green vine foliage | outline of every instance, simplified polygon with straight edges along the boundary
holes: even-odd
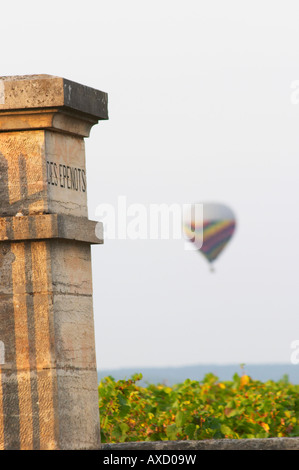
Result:
[[[214,374],[207,374],[202,382],[188,380],[172,387],[150,384],[146,387],[137,386],[137,382],[142,379],[142,374],[135,374],[131,379],[115,381],[110,375],[99,383],[99,401],[102,441],[111,443],[135,441],[188,440],[231,438],[235,439],[295,436],[299,436],[299,386],[290,384],[287,377],[277,382],[272,381],[262,382],[253,380],[247,375],[234,375],[231,381],[220,382]]]

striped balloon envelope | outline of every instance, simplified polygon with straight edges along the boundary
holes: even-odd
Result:
[[[220,255],[231,239],[236,229],[236,219],[231,209],[225,205],[216,203],[203,203],[203,210],[200,216],[194,217],[188,223],[184,222],[184,231],[191,242],[193,242],[198,249],[211,265],[218,257]]]

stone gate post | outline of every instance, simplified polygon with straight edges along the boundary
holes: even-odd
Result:
[[[84,138],[88,137],[91,127],[100,120],[107,119],[107,94],[62,78],[47,75],[0,77],[0,353],[0,449],[95,449],[99,447],[100,438],[93,313],[90,245],[104,242],[95,223],[88,219]]]

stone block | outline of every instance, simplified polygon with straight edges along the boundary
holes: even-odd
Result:
[[[100,438],[92,291],[91,254],[90,245],[104,242],[97,222],[88,220],[84,137],[88,136],[92,126],[100,120],[107,119],[107,94],[58,77],[38,76],[0,77],[0,344],[1,348],[0,377],[0,449],[99,449]]]

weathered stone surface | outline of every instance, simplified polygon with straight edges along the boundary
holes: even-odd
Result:
[[[65,450],[80,449],[95,449],[99,447],[100,435],[99,418],[98,395],[96,370],[57,369],[58,389],[58,406],[60,426],[60,447]]]
[[[33,214],[45,213],[49,212],[48,207],[48,190],[46,172],[45,138],[44,131],[32,131],[24,133],[20,132],[14,133],[0,133],[0,171],[1,177],[0,182],[1,216],[12,216],[20,213],[24,215]]]
[[[15,131],[47,129],[56,132],[61,132],[68,134],[84,137],[88,137],[91,129],[94,124],[96,124],[95,118],[92,118],[88,115],[82,114],[78,115],[78,112],[67,110],[63,108],[54,109],[50,108],[47,111],[43,110],[34,110],[10,111],[0,112],[0,132]]]
[[[168,441],[146,442],[134,442],[118,444],[102,444],[100,448],[102,450],[123,450],[127,451],[132,450],[154,450],[158,451],[177,450],[229,450],[299,450],[299,438],[295,437],[293,438],[276,438],[254,439],[228,439],[189,441]]]
[[[80,295],[68,295],[67,299],[64,295],[55,295],[53,297],[53,306],[55,314],[54,330],[55,336],[55,353],[57,367],[65,369],[72,368],[90,370],[94,370],[96,361],[94,345],[95,341],[93,323],[93,303],[92,296]]]
[[[79,216],[87,217],[87,184],[85,162],[85,153],[83,139],[68,135],[64,135],[47,131],[30,131],[26,132],[18,132],[0,133],[0,178],[1,216],[28,215],[36,215],[46,213],[61,213]]]
[[[27,293],[13,296],[0,296],[1,307],[0,320],[1,318],[0,335],[5,345],[5,364],[2,365],[2,369],[8,369],[29,368],[35,365],[42,369],[44,366],[59,367],[66,369],[70,368],[94,370],[96,360],[95,356],[93,320],[93,307],[92,296],[69,295],[66,299],[64,295],[38,294],[35,299]],[[53,327],[49,330],[47,325],[40,319],[32,315],[31,322],[28,321],[28,308],[32,302],[37,311],[43,309],[43,315],[48,310],[47,322],[51,322]],[[51,343],[55,344],[55,349],[51,355],[51,361],[44,362],[48,353],[46,349]],[[16,341],[12,341],[7,331],[8,326],[13,326],[17,334]],[[42,348],[37,356],[35,350],[37,337],[41,342],[38,346]],[[14,364],[16,347],[18,347],[17,364]],[[37,336],[35,332],[37,323],[40,329]]]
[[[97,379],[93,314],[91,259],[90,244],[103,242],[101,228],[98,223],[88,220],[84,137],[98,120],[107,118],[107,94],[56,77],[46,76],[6,77],[0,79],[0,334],[1,353],[0,374],[0,449],[98,449],[100,444]]]
[[[21,369],[17,371],[9,369],[3,369],[0,374],[1,381],[0,394],[1,402],[0,419],[2,434],[0,442],[0,449],[25,450],[29,450],[34,448],[44,450],[59,449],[59,435],[57,406],[55,406],[56,398],[56,369],[44,369],[32,371],[28,369]]]
[[[52,108],[63,107],[85,113],[99,119],[108,119],[108,113],[107,109],[108,101],[108,97],[107,93],[73,82],[64,78],[48,75],[29,75],[27,76],[16,76],[0,77],[0,88],[1,92],[0,103],[0,110],[4,111],[13,110],[43,108]]]
[[[88,220],[86,218],[59,214],[46,214],[44,215],[30,216],[10,217],[0,218],[0,241],[17,241],[32,240],[63,239],[84,242],[90,244],[103,244],[103,227],[102,223]],[[98,237],[102,234],[101,238]]]
[[[83,244],[62,240],[54,240],[50,242],[50,257],[52,277],[51,288],[52,292],[67,295],[92,295],[92,283],[91,260],[91,250],[89,244]]]
[[[0,244],[0,259],[5,265],[5,282],[0,284],[0,337],[5,345],[5,364],[0,366],[1,375],[0,388],[0,421],[6,422],[6,441],[0,445],[6,448],[30,448],[34,441],[33,414],[29,426],[27,414],[34,408],[40,423],[34,432],[39,436],[40,448],[96,448],[99,444],[99,430],[95,431],[95,422],[99,428],[97,389],[97,379],[93,319],[92,286],[89,244],[82,244],[57,240],[5,243]],[[24,444],[18,443],[13,436],[18,433]],[[14,422],[19,415],[18,432]],[[44,425],[49,419],[50,412],[52,425]],[[21,432],[26,429],[26,438]]]
[[[72,136],[46,131],[45,136],[46,173],[48,206],[48,212],[55,213],[65,213],[87,217],[87,183],[85,157],[85,147],[83,139]]]
[[[47,75],[0,77],[0,132],[45,129],[88,138],[91,127],[100,120],[108,119],[108,97],[106,93],[70,81],[63,78]]]
[[[0,271],[0,295],[38,294],[47,293],[51,294],[80,295],[92,295],[91,253],[89,244],[69,241],[65,240],[54,239],[43,241],[30,241],[11,243],[8,242],[0,243],[0,266],[6,267]]]

